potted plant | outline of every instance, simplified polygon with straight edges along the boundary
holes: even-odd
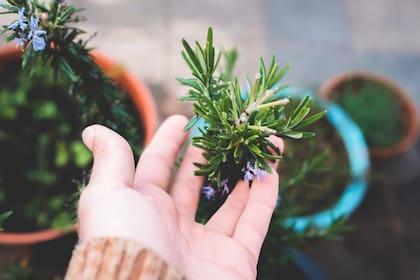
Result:
[[[336,238],[347,231],[350,227],[344,222],[362,201],[367,189],[367,175],[369,168],[369,159],[366,145],[363,135],[358,127],[337,105],[325,103],[315,98],[316,102],[314,107],[314,111],[327,110],[327,117],[310,126],[317,136],[302,143],[292,142],[286,139],[284,158],[278,168],[280,176],[278,205],[274,213],[271,226],[262,250],[259,266],[259,279],[275,279],[285,262],[290,259],[298,263],[299,267],[304,270],[306,262],[302,263],[296,258],[302,254],[295,250],[301,249],[315,238]],[[281,94],[293,96],[298,100],[302,98],[302,90],[295,88],[290,88]],[[314,95],[306,90],[305,94]]]
[[[407,151],[415,142],[417,138],[419,126],[417,113],[414,103],[404,89],[388,78],[380,75],[364,72],[349,72],[336,75],[332,77],[323,84],[320,90],[320,94],[325,98],[340,105],[354,121],[358,124],[365,136],[369,149],[370,155],[374,158],[385,159],[395,157]]]
[[[83,127],[93,123],[100,123],[108,126],[122,134],[138,152],[139,147],[150,140],[157,123],[157,115],[153,100],[146,86],[136,79],[119,65],[97,52],[87,47],[88,42],[79,38],[83,31],[73,25],[84,19],[77,13],[81,11],[63,1],[50,1],[49,5],[38,1],[22,1],[8,0],[0,5],[4,13],[16,14],[16,19],[10,24],[3,27],[3,32],[9,32],[8,39],[16,42],[0,47],[0,69],[4,83],[0,87],[0,148],[3,154],[0,172],[0,213],[10,210],[14,212],[3,224],[5,231],[0,234],[0,243],[4,246],[13,246],[30,245],[56,238],[75,228],[71,196],[76,193],[78,185],[71,181],[77,180],[83,186],[83,170],[90,165],[90,155],[85,149],[80,139],[80,134]]]
[[[203,155],[207,160],[207,164],[198,164],[196,174],[205,177],[197,218],[200,222],[206,222],[225,200],[239,180],[248,181],[250,187],[268,172],[272,172],[266,161],[282,158],[268,138],[273,135],[295,140],[297,148],[305,148],[301,140],[315,135],[317,125],[325,114],[325,109],[312,114],[311,95],[305,95],[299,99],[291,98],[293,88],[278,83],[290,67],[281,68],[276,64],[274,56],[268,68],[262,59],[259,70],[254,79],[248,82],[246,91],[241,89],[238,78],[231,75],[237,52],[225,52],[224,57],[225,68],[215,72],[223,54],[217,54],[213,45],[212,29],[209,29],[205,46],[196,42],[194,50],[184,39],[184,51],[182,55],[192,72],[193,78],[177,80],[182,84],[191,87],[186,96],[180,100],[192,101],[195,114],[187,125],[186,129],[194,128],[192,135],[192,144],[203,150]],[[290,248],[300,245],[310,237],[327,237],[345,229],[344,219],[360,202],[366,188],[363,179],[368,164],[361,133],[357,130],[358,134],[350,137],[343,145],[343,155],[355,151],[350,148],[355,139],[356,153],[348,164],[351,174],[356,176],[349,186],[344,184],[344,192],[353,194],[345,194],[333,211],[337,213],[326,226],[323,221],[319,224],[316,218],[296,216],[299,212],[291,213],[291,208],[296,209],[297,202],[292,199],[289,205],[285,204],[286,196],[293,196],[280,188],[281,196],[271,224],[265,247],[275,251],[263,251],[259,268],[262,277],[271,273],[273,268],[282,263],[289,256]],[[328,117],[339,132],[337,138],[345,131],[355,127],[353,123],[348,123],[341,112]],[[304,152],[302,160],[322,163],[321,157],[327,158],[318,148],[313,155]],[[306,191],[298,183],[293,185],[288,191]],[[344,200],[350,205],[350,210],[340,210]],[[296,179],[297,175],[290,172],[289,180]],[[291,160],[283,160],[280,165],[289,165]],[[285,174],[285,170],[280,169],[280,179]],[[304,225],[300,222],[304,217],[308,220]],[[324,139],[314,138],[316,144]],[[332,106],[332,113],[339,111]],[[326,131],[331,130],[331,124]],[[328,211],[323,208],[318,210]]]

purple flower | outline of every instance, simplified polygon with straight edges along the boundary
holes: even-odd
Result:
[[[243,180],[252,181],[256,178],[258,179],[256,180],[261,180],[265,178],[267,174],[267,173],[264,169],[258,168],[256,167],[256,163],[254,162],[248,161],[245,167],[241,170],[243,173]]]
[[[16,47],[19,45],[22,47],[26,45],[25,44],[27,43],[26,37],[25,39],[25,36],[21,37],[15,37]]]
[[[253,181],[254,176],[252,172],[250,171],[252,170],[249,170],[245,171],[245,173],[243,179],[249,181]]]
[[[229,194],[230,191],[227,182],[228,184],[228,179],[223,179],[221,183],[222,191],[223,194]]]
[[[212,186],[206,185],[207,186],[203,186],[202,189],[203,194],[207,200],[213,200],[215,199],[216,191]]]
[[[257,178],[257,180],[263,180],[267,175],[267,171],[266,171],[263,169],[257,168],[255,174]]]
[[[32,41],[33,49],[36,51],[41,51],[45,49],[46,45],[45,39],[41,37],[35,36],[34,36]]]
[[[21,31],[25,31],[28,25],[28,21],[24,14],[25,12],[25,8],[21,8],[18,12],[19,19],[7,27],[9,28],[7,29],[14,30],[19,27]]]
[[[31,17],[30,26],[30,31],[27,37],[28,40],[32,39],[32,41],[33,47],[35,51],[40,51],[45,49],[46,45],[45,38],[44,38],[40,36],[44,35],[48,33],[44,30],[39,30],[38,27],[39,23],[39,19],[35,17]]]

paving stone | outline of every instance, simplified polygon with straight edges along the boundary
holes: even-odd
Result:
[[[416,0],[345,0],[350,24],[352,31],[352,39],[354,47],[358,50],[369,51],[383,51],[420,53],[419,15],[420,13],[420,1]]]
[[[420,85],[419,81],[420,75],[420,54],[385,52],[369,52],[358,56],[358,60],[355,64],[358,68],[379,73],[387,76],[403,87],[416,103],[419,109],[420,107]]]
[[[264,20],[266,25],[267,41],[283,41],[307,45],[310,47],[315,47],[326,44],[330,46],[347,46],[351,41],[348,26],[348,20],[345,13],[345,8],[342,1],[330,0],[315,0],[311,1],[301,0],[284,0],[280,1],[272,0],[264,0],[263,4],[264,8]]]

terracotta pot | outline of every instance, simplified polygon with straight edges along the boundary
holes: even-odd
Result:
[[[414,103],[404,89],[388,78],[380,75],[366,72],[348,72],[335,75],[326,81],[320,88],[319,93],[322,97],[328,100],[332,100],[332,95],[339,86],[350,80],[359,79],[370,80],[390,89],[398,97],[401,102],[400,112],[402,113],[402,118],[405,125],[404,130],[404,134],[399,142],[387,147],[383,147],[369,146],[369,153],[372,158],[383,159],[389,159],[402,154],[411,148],[416,142],[419,130],[419,122],[416,107]]]
[[[145,84],[138,80],[131,74],[123,69],[122,67],[98,52],[93,50],[92,54],[96,63],[107,73],[114,79],[121,83],[124,90],[129,94],[137,109],[140,119],[143,123],[144,135],[144,144],[149,143],[157,126],[158,120],[156,106],[151,94]],[[69,232],[73,232],[77,229],[77,225],[73,225],[67,229],[48,229],[35,232],[21,233],[12,233],[4,232],[0,233],[0,246],[19,246],[30,245],[58,238]],[[16,48],[14,44],[10,44],[0,47],[0,63],[3,61],[14,61],[20,59],[20,49]]]

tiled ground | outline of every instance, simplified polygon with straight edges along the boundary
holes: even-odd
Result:
[[[93,42],[99,49],[124,65],[151,87],[158,102],[161,119],[172,113],[189,114],[188,106],[178,104],[175,100],[184,91],[173,79],[178,76],[187,76],[188,72],[180,56],[182,37],[192,40],[203,40],[208,26],[214,26],[216,44],[225,48],[238,47],[240,51],[238,73],[243,76],[254,76],[259,56],[267,58],[273,53],[284,63],[292,62],[293,66],[286,80],[299,85],[319,85],[334,73],[349,70],[370,70],[387,75],[404,86],[420,108],[420,1],[416,0],[252,0],[163,0],[155,1],[137,0],[72,0],[72,4],[85,7],[89,21],[82,25],[90,32],[99,31]],[[347,237],[344,242],[319,242],[308,254],[313,256],[328,279],[419,279],[420,272],[417,264],[420,260],[420,250],[418,246],[420,239],[420,225],[416,214],[420,213],[418,198],[420,148],[416,148],[408,155],[388,177],[397,179],[386,191],[383,183],[374,184],[361,208],[353,218],[359,229]]]
[[[304,85],[316,85],[322,83],[332,74],[347,70],[369,70],[388,75],[405,87],[420,106],[420,85],[417,81],[420,76],[420,36],[418,32],[420,8],[420,2],[416,0],[375,0],[371,1],[355,0],[250,0],[246,1],[234,0],[161,0],[157,1],[103,0],[72,0],[71,3],[86,8],[85,16],[90,20],[82,25],[91,33],[98,31],[97,37],[93,40],[92,44],[127,67],[151,86],[159,100],[161,117],[176,112],[185,112],[186,108],[173,102],[184,90],[174,81],[174,77],[189,75],[180,55],[181,45],[180,40],[184,37],[190,40],[203,40],[208,26],[214,26],[217,46],[227,48],[238,47],[240,51],[240,58],[237,69],[240,76],[253,76],[260,56],[267,58],[274,53],[282,63],[292,63],[293,67],[286,79],[290,83]]]
[[[242,77],[254,74],[259,56],[267,58],[274,53],[284,63],[292,62],[293,67],[286,79],[290,83],[307,85],[320,84],[334,73],[347,70],[370,70],[390,76],[406,88],[420,107],[420,85],[417,81],[420,76],[420,36],[418,32],[420,8],[420,2],[416,0],[376,0],[372,1],[354,0],[264,0],[258,1],[222,0],[207,1],[203,0],[171,0],[149,1],[109,0],[105,1],[93,0],[88,1],[74,0],[74,4],[86,7],[86,14],[90,21],[84,25],[90,31],[99,31],[98,36],[93,42],[104,52],[121,62],[152,86],[160,100],[162,117],[174,112],[184,112],[186,108],[182,106],[174,106],[174,99],[184,91],[174,82],[174,77],[189,75],[179,54],[181,49],[180,39],[184,37],[191,40],[204,40],[205,31],[209,25],[214,26],[217,45],[227,48],[238,47],[240,51],[240,59],[238,65],[238,72]]]

